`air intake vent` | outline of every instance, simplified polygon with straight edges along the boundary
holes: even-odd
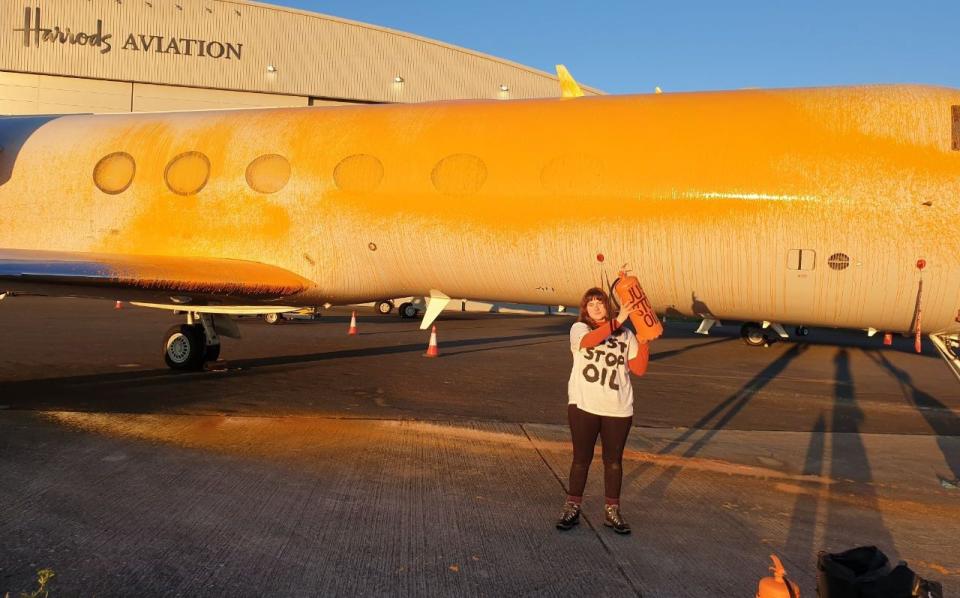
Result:
[[[829,256],[828,263],[829,267],[834,270],[844,270],[848,268],[850,264],[850,257],[843,253],[836,253]]]

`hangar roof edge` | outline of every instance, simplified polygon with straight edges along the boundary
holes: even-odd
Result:
[[[250,0],[213,0],[218,3],[245,6],[252,6],[263,9],[289,13],[307,17],[316,18],[353,26],[364,28],[419,41],[499,63],[551,79],[559,83],[558,77],[548,72],[506,59],[446,42],[408,32],[387,27],[311,11]],[[581,89],[597,94],[606,94],[602,90],[580,83]]]

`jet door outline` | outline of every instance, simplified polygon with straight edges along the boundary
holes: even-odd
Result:
[[[803,318],[811,318],[814,312],[815,292],[815,282],[813,273],[816,268],[816,253],[814,249],[801,248],[797,249],[790,249],[787,253],[785,284],[785,308],[788,313],[796,314]],[[802,325],[802,321],[789,323]]]
[[[791,249],[788,253],[787,266],[788,270],[799,271],[811,271],[815,269],[816,255],[816,251],[812,249]]]

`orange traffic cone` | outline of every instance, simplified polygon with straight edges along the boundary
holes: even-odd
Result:
[[[426,353],[424,353],[424,357],[439,357],[436,333],[436,326],[434,325],[432,329],[428,346]]]
[[[357,335],[358,333],[357,325],[356,320],[356,313],[354,310],[352,313],[350,325],[348,332],[348,335]]]
[[[893,334],[889,332],[888,332],[884,334],[883,339],[883,345],[888,346],[892,345],[893,339]]]
[[[115,303],[115,308],[113,309],[117,310],[122,309],[123,305],[121,301],[119,300],[118,299]]]

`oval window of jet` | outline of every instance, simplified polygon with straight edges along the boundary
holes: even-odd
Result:
[[[336,165],[333,175],[336,184],[342,191],[357,192],[371,192],[379,186],[384,176],[384,167],[380,160],[373,156],[364,154],[357,154],[346,157]]]
[[[291,165],[285,157],[275,154],[269,154],[258,157],[249,164],[246,171],[246,180],[249,186],[256,191],[265,194],[270,194],[278,192],[288,184],[291,176]]]
[[[132,184],[136,170],[136,165],[132,156],[124,152],[115,152],[104,157],[96,164],[93,174],[94,183],[102,192],[112,195],[120,194]]]
[[[431,180],[435,188],[442,193],[449,195],[468,195],[478,192],[488,177],[488,171],[486,165],[482,159],[470,154],[454,154],[444,158],[437,163],[431,173]]]
[[[209,179],[210,171],[210,161],[203,153],[193,151],[180,154],[172,159],[165,169],[164,178],[169,189],[178,195],[191,195],[197,193],[204,188]]]

